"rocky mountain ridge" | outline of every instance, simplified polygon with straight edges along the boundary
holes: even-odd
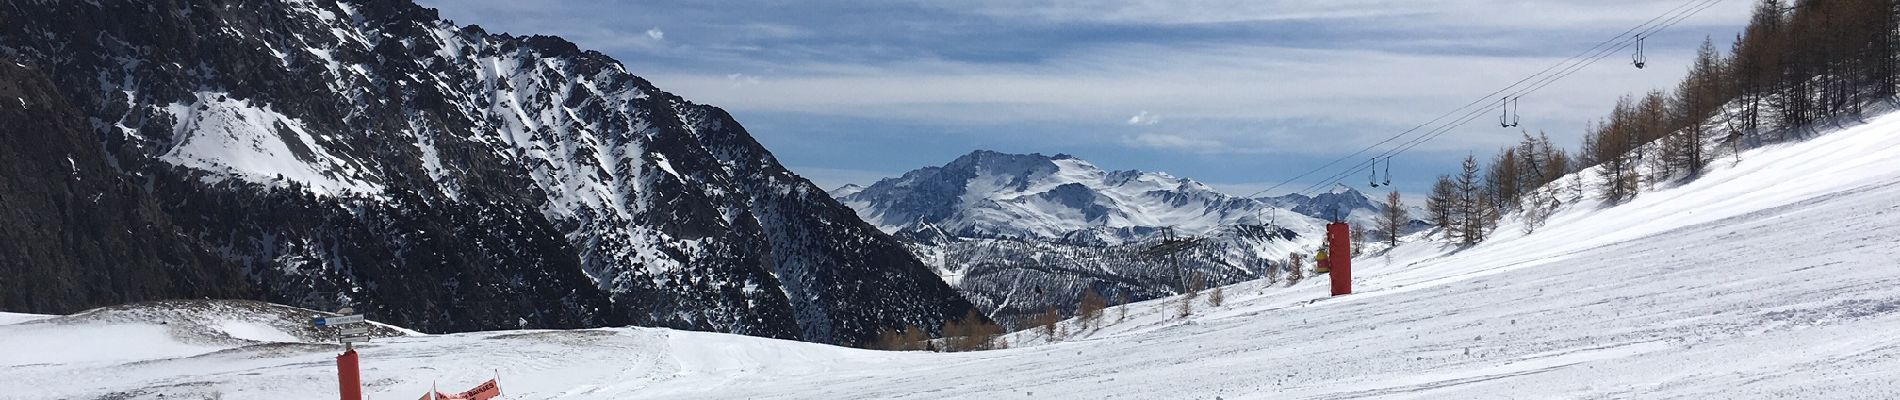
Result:
[[[44,82],[29,104],[68,104],[65,130],[45,132],[67,142],[75,175],[68,177],[37,160],[3,198],[124,198],[121,203],[36,202],[3,223],[33,223],[38,216],[125,212],[131,217],[100,222],[93,231],[37,232],[0,246],[6,270],[38,268],[0,299],[0,310],[67,313],[96,305],[169,297],[249,297],[320,310],[352,305],[382,320],[436,332],[522,327],[656,325],[835,343],[866,341],[882,326],[937,326],[971,307],[898,243],[783,166],[726,111],[677,97],[634,75],[616,60],[555,37],[499,34],[443,20],[432,10],[405,1],[299,0],[245,2],[49,2],[18,0],[0,3],[0,53],[15,80]],[[130,258],[121,269],[171,278],[145,283],[116,283],[137,275],[81,261],[96,246],[106,254],[162,254]],[[87,291],[58,289],[67,285],[135,284],[146,290]],[[4,144],[29,153],[39,144],[15,139]]]

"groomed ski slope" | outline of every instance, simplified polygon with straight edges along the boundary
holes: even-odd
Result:
[[[1200,398],[1893,398],[1900,388],[1900,114],[1889,114],[1805,141],[1758,149],[1720,160],[1701,180],[1645,192],[1629,203],[1605,209],[1593,200],[1570,202],[1541,230],[1527,236],[1510,220],[1484,245],[1462,250],[1420,240],[1356,262],[1358,294],[1325,300],[1324,276],[1290,287],[1247,283],[1223,288],[1228,302],[1217,309],[1197,301],[1192,318],[1173,318],[1179,300],[1163,299],[1106,311],[1101,329],[1070,327],[1071,337],[1050,343],[1033,331],[1009,336],[1016,349],[972,353],[882,352],[728,335],[639,328],[568,331],[515,331],[387,338],[362,346],[364,380],[372,399],[414,399],[436,382],[447,392],[499,375],[507,399],[852,398]],[[0,314],[0,398],[44,398],[334,398],[333,346],[302,344],[203,344],[146,321],[62,321]],[[255,326],[246,326],[245,337],[276,337]],[[101,346],[139,351],[62,351]]]

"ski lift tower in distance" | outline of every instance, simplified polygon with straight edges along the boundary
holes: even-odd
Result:
[[[1329,275],[1330,279],[1332,296],[1351,294],[1351,247],[1352,243],[1350,226],[1342,219],[1336,219],[1327,225],[1326,236],[1329,249],[1327,260],[1330,265]]]
[[[1181,267],[1179,259],[1179,253],[1186,251],[1200,244],[1205,239],[1196,237],[1182,238],[1176,237],[1173,226],[1161,227],[1161,241],[1140,253],[1144,256],[1154,258],[1162,258],[1166,260],[1174,271],[1175,276],[1180,292],[1185,293],[1189,287],[1187,274]]]

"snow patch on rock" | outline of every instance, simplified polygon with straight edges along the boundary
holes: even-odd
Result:
[[[275,111],[270,107],[231,97],[227,92],[197,92],[193,103],[175,103],[165,108],[176,121],[173,131],[173,146],[159,159],[166,162],[211,173],[214,179],[237,179],[269,186],[283,187],[293,182],[306,186],[315,194],[333,196],[380,193],[382,186],[374,181],[363,163],[346,155],[333,153],[300,121]]]

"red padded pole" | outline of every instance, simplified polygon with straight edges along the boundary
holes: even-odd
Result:
[[[1333,296],[1351,294],[1352,250],[1351,231],[1348,224],[1343,222],[1334,222],[1327,225],[1327,238],[1330,242],[1327,260],[1330,268],[1331,292]]]
[[[337,361],[339,382],[340,400],[362,400],[358,358],[357,352],[352,348],[348,348],[344,353],[336,357]]]

